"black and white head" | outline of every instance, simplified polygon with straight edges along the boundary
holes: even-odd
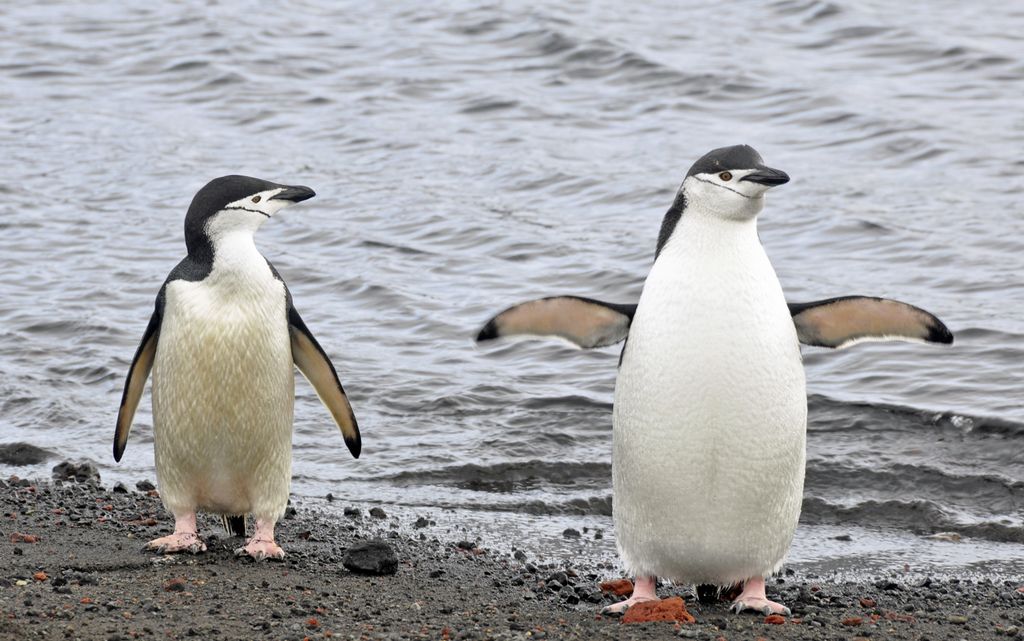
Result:
[[[786,173],[766,166],[757,151],[745,144],[712,150],[699,159],[688,171],[681,190],[685,194],[688,208],[698,208],[707,213],[726,219],[743,220],[756,216],[763,207],[765,194],[770,188],[787,183],[790,179]]]
[[[772,187],[789,182],[789,176],[782,171],[765,166],[758,152],[746,144],[713,149],[695,162],[687,174],[662,222],[656,252],[657,258],[672,235],[678,222],[683,215],[704,215],[727,220],[741,221],[753,219],[763,208],[765,193]]]
[[[193,199],[185,219],[185,235],[189,253],[216,244],[219,239],[236,232],[252,234],[267,220],[283,208],[313,197],[316,193],[308,187],[283,185],[252,177],[237,175],[216,178],[200,189]]]

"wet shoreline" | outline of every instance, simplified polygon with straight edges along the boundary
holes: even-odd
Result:
[[[787,570],[769,582],[769,596],[787,603],[795,614],[783,624],[766,623],[761,614],[730,615],[727,602],[700,603],[687,587],[662,585],[659,597],[683,596],[696,624],[653,623],[629,624],[596,615],[600,607],[619,598],[600,593],[600,582],[620,577],[613,564],[596,564],[527,547],[509,553],[498,540],[478,539],[478,533],[425,517],[396,516],[379,507],[370,512],[340,501],[299,501],[279,525],[279,541],[289,554],[283,562],[254,562],[233,556],[240,539],[228,539],[213,517],[201,518],[201,533],[209,549],[204,554],[161,557],[140,551],[145,541],[170,532],[171,524],[155,491],[145,485],[104,489],[97,481],[38,482],[13,478],[0,482],[0,505],[4,514],[0,561],[0,617],[12,638],[206,638],[497,639],[683,638],[742,640],[769,639],[988,639],[1018,635],[1024,626],[1024,580],[901,577],[899,572],[862,581],[841,581]],[[342,565],[347,553],[362,542],[382,540],[398,555],[395,575],[367,576],[353,573]]]

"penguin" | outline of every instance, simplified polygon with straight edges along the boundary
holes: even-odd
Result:
[[[710,150],[689,169],[661,226],[652,266],[637,304],[617,304],[576,296],[549,297],[518,304],[491,318],[477,334],[478,343],[513,335],[558,336],[586,349],[623,342],[613,403],[613,518],[619,555],[626,570],[637,577],[631,598],[604,609],[605,614],[620,614],[633,604],[656,599],[657,576],[679,583],[741,588],[730,609],[789,615],[788,607],[767,599],[764,579],[779,570],[792,541],[800,513],[804,480],[807,398],[800,343],[838,349],[866,340],[901,340],[950,344],[954,336],[935,315],[903,302],[866,296],[845,296],[805,303],[788,303],[757,233],[757,218],[769,189],[789,182],[787,173],[766,166],[752,146],[740,145]]]
[[[245,516],[255,517],[255,532],[235,554],[260,560],[283,558],[284,552],[274,539],[274,527],[285,511],[289,496],[294,395],[294,367],[303,373],[333,417],[351,454],[358,459],[362,447],[358,424],[334,366],[293,305],[292,296],[277,270],[257,249],[253,236],[260,226],[282,209],[315,196],[314,191],[304,186],[288,186],[246,176],[232,175],[212,179],[194,196],[184,221],[187,254],[167,276],[157,296],[154,310],[130,365],[116,422],[113,447],[114,461],[122,459],[134,415],[151,372],[155,462],[161,499],[175,521],[173,534],[150,541],[146,547],[161,553],[205,551],[196,527],[197,509],[220,514],[235,535],[245,536]]]

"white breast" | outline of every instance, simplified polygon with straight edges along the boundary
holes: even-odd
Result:
[[[166,301],[153,372],[153,395],[156,462],[161,494],[170,511],[203,509],[228,514],[248,514],[277,521],[286,507],[290,477],[294,376],[286,316],[285,291],[253,244],[251,232],[234,238],[222,238],[217,247],[213,271],[204,281],[173,281],[166,287]]]
[[[795,330],[778,281],[756,234],[756,221],[736,222],[686,213],[649,274],[631,329],[616,386],[614,414],[614,509],[618,546],[628,568],[639,574],[652,574],[686,582],[708,582],[722,585],[775,571],[789,547],[798,517],[802,493],[806,420],[805,380]]]

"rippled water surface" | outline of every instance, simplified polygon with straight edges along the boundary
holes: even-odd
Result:
[[[515,523],[522,533],[556,534],[569,525],[610,529],[610,410],[618,349],[582,352],[554,343],[519,343],[477,350],[470,337],[489,314],[518,300],[561,292],[635,302],[651,263],[659,222],[688,166],[711,147],[748,142],[794,179],[774,192],[761,220],[761,236],[791,301],[858,293],[897,297],[936,312],[957,335],[955,346],[863,345],[838,353],[805,349],[811,402],[807,499],[792,557],[798,563],[848,556],[1024,571],[1024,116],[1024,11],[1016,4],[789,1],[747,4],[740,11],[701,3],[562,2],[558,6],[316,2],[276,4],[235,2],[0,6],[0,140],[4,161],[0,184],[0,441],[30,441],[63,456],[100,462],[105,481],[154,477],[148,393],[121,464],[111,461],[110,445],[123,379],[161,281],[183,254],[182,219],[193,193],[212,177],[233,172],[313,186],[319,196],[264,225],[257,242],[287,280],[303,315],[339,369],[363,428],[364,456],[355,462],[308,384],[297,387],[294,492],[404,505],[412,510],[456,507],[482,524]],[[958,544],[924,538],[948,530],[967,537]],[[832,537],[853,531],[855,548]],[[610,551],[612,534],[594,545]]]

